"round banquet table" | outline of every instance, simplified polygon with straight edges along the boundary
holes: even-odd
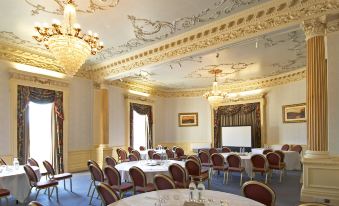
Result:
[[[19,170],[15,170],[13,166],[7,166],[7,169],[5,166],[1,166],[0,179],[0,187],[8,189],[11,193],[11,195],[15,197],[19,202],[23,203],[29,193],[30,189],[30,185],[28,179],[28,178],[24,170],[23,166],[19,166]],[[38,178],[39,180],[41,176],[40,172],[39,167],[32,166],[32,167],[36,174]]]
[[[159,199],[162,199],[162,206],[183,206],[184,202],[188,200],[189,189],[173,189],[171,190],[162,190],[145,193],[140,194],[129,197],[116,202],[109,205],[110,206],[132,206],[149,205],[151,206],[159,204]],[[204,190],[202,196],[206,203],[204,204],[207,206],[219,206],[221,205],[220,201],[223,201],[223,206],[263,206],[263,204],[247,198],[233,194],[216,191],[208,190]]]
[[[241,159],[241,166],[245,168],[246,174],[249,176],[247,177],[252,177],[252,169],[253,167],[251,161],[251,154],[246,153],[242,155],[239,155]],[[228,155],[233,154],[237,154],[239,153],[234,153],[230,152],[232,153],[219,153],[224,156],[225,160],[225,162],[227,162],[226,159]]]
[[[149,183],[153,183],[153,177],[157,174],[164,174],[169,175],[168,168],[171,164],[176,163],[184,167],[185,167],[185,162],[172,160],[139,160],[141,161],[124,162],[116,165],[115,168],[120,172],[121,176],[121,181],[124,182],[131,182],[131,180],[129,174],[129,169],[133,166],[139,167],[146,174],[147,182]],[[147,164],[151,164],[152,163],[158,163],[157,165],[151,166]]]

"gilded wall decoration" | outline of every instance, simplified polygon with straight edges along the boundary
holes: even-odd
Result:
[[[58,15],[63,15],[64,6],[66,1],[64,0],[53,0],[54,5],[50,7],[49,9],[47,4],[45,3],[48,1],[44,1],[44,3],[38,3],[38,0],[25,0],[26,3],[32,7],[31,13],[33,16],[36,15],[40,14],[42,12]],[[86,0],[85,8],[81,8],[84,6],[81,6],[75,2],[75,3],[77,7],[77,12],[82,13],[93,13],[97,11],[107,10],[112,8],[118,5],[119,1],[120,0]],[[84,0],[82,0],[83,3]]]
[[[27,81],[43,85],[50,85],[64,87],[68,87],[69,85],[69,83],[65,81],[60,81],[47,78],[41,77],[39,77],[31,75],[20,73],[14,72],[10,72],[10,79],[14,79]]]

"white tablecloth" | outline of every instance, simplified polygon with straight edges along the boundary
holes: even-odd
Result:
[[[150,166],[146,164],[153,162],[157,162],[159,161],[151,160],[142,160],[140,161],[136,161],[120,163],[115,166],[118,171],[120,172],[121,176],[122,182],[126,181],[127,182],[131,182],[131,180],[129,174],[129,170],[132,166],[136,166],[143,170],[146,175],[147,181],[149,183],[153,183],[153,177],[157,174],[164,174],[169,175],[168,168],[171,164],[175,163],[179,164],[184,167],[185,167],[185,163],[181,161],[169,160],[161,160],[161,165]]]
[[[162,206],[183,206],[184,202],[188,200],[189,190],[185,189],[174,189],[170,190],[162,190],[145,193],[140,194],[129,197],[116,202],[109,205],[110,206],[134,206],[147,205],[152,206],[159,202],[159,198],[163,200]],[[203,198],[206,202],[205,206],[211,205],[212,206],[220,205],[220,201],[224,201],[224,206],[228,205],[229,206],[263,206],[263,204],[257,202],[247,198],[233,194],[216,191],[209,190],[205,190],[203,193]]]
[[[246,174],[247,174],[249,178],[250,177],[252,176],[252,169],[253,167],[250,159],[251,157],[250,153],[245,155],[240,155],[241,161],[241,166],[245,168]],[[219,153],[224,156],[225,160],[226,164],[227,162],[227,160],[226,159],[228,155],[232,154],[234,153]]]
[[[145,150],[143,151],[139,151],[141,158],[141,160],[147,160],[149,159],[148,155],[148,151],[150,150]],[[161,150],[153,150],[158,154],[160,154],[163,158],[164,159],[168,158],[167,157],[166,152],[167,151],[163,149]]]
[[[301,162],[300,164],[301,159],[300,154],[298,152],[292,151],[283,151],[283,152],[285,155],[284,161],[286,165],[286,170],[301,170]],[[265,148],[253,148],[252,150],[252,154],[263,154],[263,152]]]
[[[3,188],[8,189],[11,193],[11,195],[15,197],[18,201],[22,203],[26,198],[29,193],[30,189],[28,178],[24,170],[23,166],[19,166],[19,170],[15,170],[13,166],[6,166],[9,168],[6,170],[4,169],[0,174],[0,187]],[[41,175],[38,167],[32,166],[33,169],[37,175],[38,179],[40,179]]]

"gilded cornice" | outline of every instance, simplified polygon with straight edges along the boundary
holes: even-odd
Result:
[[[273,76],[251,81],[244,82],[240,83],[229,84],[219,85],[220,90],[230,93],[246,91],[268,88],[301,80],[306,78],[306,68],[295,70],[295,71]],[[115,81],[106,83],[113,86],[121,87],[121,88],[134,90],[150,94],[155,96],[166,97],[191,97],[202,96],[206,92],[211,90],[211,88],[202,88],[186,90],[166,90],[156,89],[149,86],[138,84],[133,82],[119,81]]]
[[[306,36],[306,40],[316,36],[325,36],[326,24],[322,22],[319,18],[316,18],[314,19],[307,20],[303,22],[303,28]]]
[[[48,78],[37,76],[30,75],[21,73],[14,72],[10,72],[10,79],[14,79],[26,81],[31,82],[36,84],[45,85],[55,86],[62,87],[68,87],[69,85],[69,83],[65,81],[61,81],[55,80]]]
[[[94,71],[93,78],[97,80],[105,77],[109,77],[141,67],[188,56],[199,51],[210,49],[240,40],[266,32],[276,30],[285,27],[302,23],[305,19],[310,19],[325,15],[339,10],[339,0],[275,0],[263,4],[237,14],[198,28],[191,31],[166,40],[157,44],[121,57],[97,65],[93,67]]]
[[[156,102],[152,99],[146,97],[134,95],[128,94],[124,95],[124,98],[130,100],[138,101],[152,103]]]

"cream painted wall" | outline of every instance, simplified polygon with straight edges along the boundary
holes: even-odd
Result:
[[[8,72],[4,69],[5,65],[0,64],[0,143],[1,141],[0,148],[0,155],[6,155],[10,154],[11,150],[10,135],[10,93],[9,76]]]
[[[300,81],[278,86],[271,88],[266,96],[266,110],[267,144],[307,144],[307,132],[306,123],[283,123],[282,118],[282,106],[291,104],[304,103],[306,102],[306,79]]]
[[[329,150],[331,154],[339,155],[339,108],[338,110],[339,102],[339,97],[338,93],[339,87],[339,32],[336,32],[328,34],[327,39],[327,43],[328,65],[328,126],[329,146]]]

